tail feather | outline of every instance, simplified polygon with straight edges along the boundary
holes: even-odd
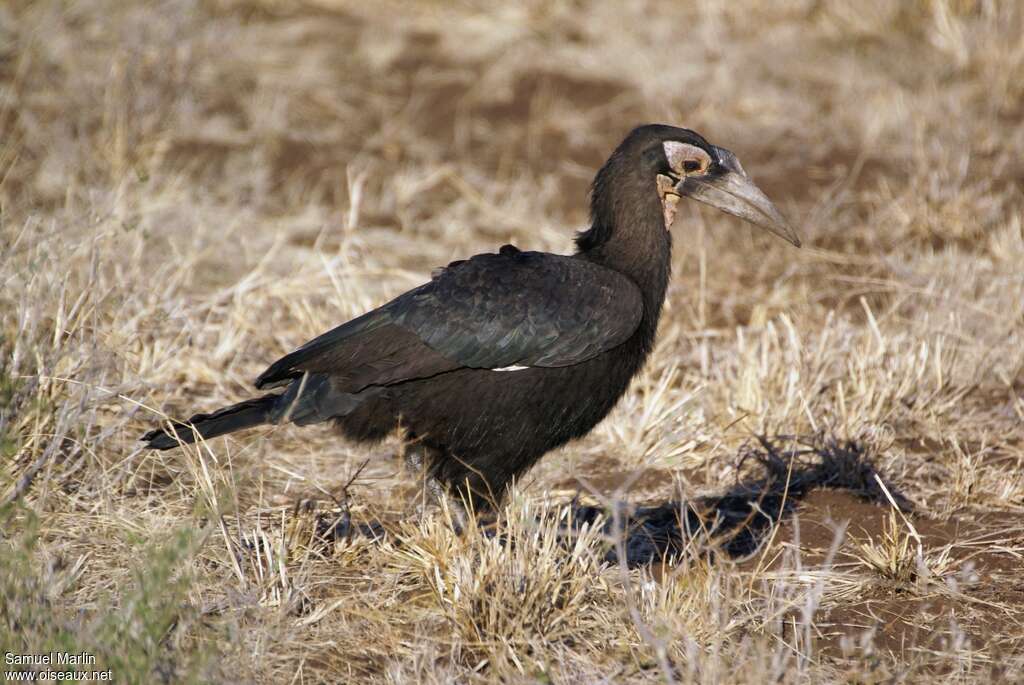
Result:
[[[185,422],[172,421],[173,431],[168,427],[160,428],[146,433],[142,438],[152,449],[165,450],[175,447],[182,443],[194,443],[198,435],[205,439],[211,438],[262,424],[275,422],[277,404],[282,395],[270,394],[258,398],[252,399],[206,414],[196,414]]]

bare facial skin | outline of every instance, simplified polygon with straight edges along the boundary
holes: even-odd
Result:
[[[712,161],[709,155],[702,149],[696,146],[675,141],[668,141],[663,144],[666,157],[677,179],[661,174],[657,175],[657,187],[663,206],[665,229],[670,231],[675,218],[680,195],[676,188],[679,179],[691,175],[700,175],[705,174]]]
[[[657,184],[659,195],[663,205],[664,219],[666,231],[670,229],[674,221],[677,207],[680,197],[675,190],[675,183],[667,176],[660,174],[657,177]]]

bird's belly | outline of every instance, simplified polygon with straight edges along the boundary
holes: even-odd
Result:
[[[575,366],[558,368],[534,368],[512,371],[464,369],[388,386],[385,392],[371,399],[350,415],[337,419],[343,433],[358,440],[377,440],[400,425],[409,438],[432,448],[431,473],[445,483],[466,491],[480,507],[499,500],[509,482],[532,466],[545,453],[587,433],[615,406],[643,361],[642,350],[625,345]]]
[[[418,438],[426,440],[462,459],[475,460],[481,453],[514,461],[525,460],[527,466],[545,452],[589,432],[610,410],[625,391],[635,370],[606,354],[584,363],[565,368],[533,368],[511,371],[498,371],[465,369],[393,387],[395,407],[402,423]]]

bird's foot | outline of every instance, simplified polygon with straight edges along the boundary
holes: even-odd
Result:
[[[441,514],[448,522],[455,533],[460,535],[469,526],[470,516],[465,506],[459,498],[451,494],[445,486],[438,480],[432,477],[428,477],[424,479],[419,502],[417,506],[417,514],[422,520],[431,509],[439,509]]]
[[[454,531],[459,534],[468,527],[470,515],[460,498],[452,493],[435,477],[428,475],[430,463],[437,455],[431,454],[432,450],[421,443],[413,442],[405,446],[403,457],[407,470],[420,480],[421,486],[418,497],[417,516],[423,520],[430,508],[439,507],[450,523]]]

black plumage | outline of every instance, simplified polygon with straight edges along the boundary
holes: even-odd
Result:
[[[687,195],[748,219],[798,243],[774,208],[749,180],[732,154],[686,129],[651,124],[632,131],[596,175],[591,192],[591,227],[577,236],[577,252],[571,256],[521,251],[509,244],[493,254],[478,255],[440,269],[429,282],[314,339],[271,365],[256,381],[257,388],[277,388],[281,391],[149,432],[144,438],[152,448],[166,449],[201,436],[209,438],[263,423],[334,421],[344,435],[358,441],[375,441],[403,428],[415,462],[421,462],[429,477],[468,496],[479,509],[500,499],[508,483],[552,449],[589,432],[616,404],[652,349],[670,273],[671,241],[669,230],[677,200]]]

